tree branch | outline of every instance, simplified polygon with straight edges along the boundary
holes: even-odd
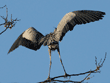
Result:
[[[72,81],[72,80],[54,80],[58,78],[65,77],[65,75],[60,75],[60,76],[52,77],[52,78],[46,80],[38,83],[48,83],[48,82],[50,83],[50,82],[57,83],[57,82],[62,82],[65,83],[65,82],[72,82],[72,83],[82,83],[83,81],[85,81],[85,80],[89,80],[90,78],[93,78],[89,76],[91,75],[92,73],[100,73],[100,71],[99,71],[101,67],[103,66],[104,63],[106,58],[107,53],[105,53],[105,56],[103,62],[101,58],[100,62],[97,64],[97,57],[95,57],[95,65],[96,65],[96,69],[85,72],[84,73],[79,73],[79,74],[67,74],[67,77],[71,77],[71,76],[80,76],[81,75],[89,74],[83,80],[80,81]],[[102,63],[101,63],[102,62]]]
[[[7,28],[6,29],[0,33],[0,35],[4,32],[9,28],[11,29],[11,28],[15,26],[16,22],[14,21],[20,21],[18,20],[17,19],[17,18],[13,20],[12,17],[12,13],[11,16],[11,21],[8,21],[8,8],[6,6],[6,5],[2,7],[0,7],[1,8],[2,8],[6,7],[6,19],[4,16],[0,16],[1,18],[5,20],[5,23],[0,24],[0,26],[3,25],[5,25],[3,26]]]

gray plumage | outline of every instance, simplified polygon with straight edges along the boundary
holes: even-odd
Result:
[[[42,34],[32,27],[30,27],[30,28],[23,32],[14,43],[10,49],[8,53],[9,53],[15,49],[20,45],[24,46],[31,49],[36,50],[40,48],[42,44],[38,42],[40,41],[39,40],[43,37],[44,37]]]
[[[58,28],[55,28],[54,32],[51,33],[46,35],[47,36],[43,36],[42,34],[32,27],[23,32],[14,43],[10,49],[8,53],[9,53],[15,49],[20,45],[21,45],[34,50],[38,50],[41,47],[42,43],[45,47],[47,45],[49,47],[50,63],[49,74],[48,78],[50,77],[51,61],[51,50],[56,50],[56,48],[59,54],[60,60],[64,70],[66,76],[67,74],[63,65],[60,54],[59,45],[59,41],[61,41],[65,35],[69,30],[72,31],[75,25],[84,24],[91,22],[98,21],[98,20],[103,18],[105,14],[105,12],[98,11],[86,10],[79,10],[81,11],[76,11],[67,13],[62,19],[59,23],[57,27]]]

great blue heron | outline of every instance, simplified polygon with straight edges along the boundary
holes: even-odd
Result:
[[[15,49],[20,45],[21,45],[33,50],[37,50],[40,49],[41,45],[43,44],[45,47],[47,44],[50,58],[50,63],[49,70],[48,79],[50,78],[50,74],[51,64],[52,63],[51,60],[51,50],[57,50],[59,55],[60,61],[63,67],[64,73],[65,71],[65,77],[67,74],[65,68],[64,68],[60,54],[59,43],[59,41],[61,41],[65,35],[69,30],[72,31],[75,25],[80,24],[85,24],[90,22],[99,21],[97,20],[102,19],[103,16],[104,18],[105,12],[98,11],[86,10],[82,10],[78,11],[75,11],[67,13],[62,19],[59,23],[57,27],[58,28],[55,28],[54,32],[51,33],[44,36],[45,35],[43,35],[34,28],[32,27],[29,28],[21,34],[18,38],[14,43],[10,49],[8,53],[9,53]]]

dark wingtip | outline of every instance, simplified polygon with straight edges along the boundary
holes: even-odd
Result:
[[[106,13],[104,12],[100,12],[104,15],[106,15]]]
[[[11,51],[10,51],[6,54],[8,55]]]
[[[19,46],[21,41],[22,41],[22,36],[23,32],[13,44],[7,54],[8,54],[14,50]]]
[[[14,50],[10,49],[7,54],[7,55],[12,51]]]

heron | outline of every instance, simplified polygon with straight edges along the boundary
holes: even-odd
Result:
[[[92,22],[97,21],[103,18],[105,14],[106,13],[101,11],[87,10],[77,10],[79,11],[74,11],[70,12],[65,15],[64,16],[59,23],[57,27],[54,31],[50,33],[45,35],[45,36],[34,28],[35,27],[31,27],[29,28],[21,34],[13,44],[10,49],[8,53],[9,53],[17,48],[21,45],[26,47],[28,48],[36,51],[37,50],[41,48],[39,47],[43,46],[41,45],[48,46],[49,55],[50,59],[50,64],[49,68],[48,79],[50,79],[50,73],[52,61],[51,60],[51,51],[53,51],[57,50],[59,55],[60,61],[63,68],[65,74],[63,75],[66,76],[68,75],[63,64],[60,53],[59,45],[59,41],[62,41],[63,38],[68,31],[72,31],[76,24],[77,25],[84,24]]]

